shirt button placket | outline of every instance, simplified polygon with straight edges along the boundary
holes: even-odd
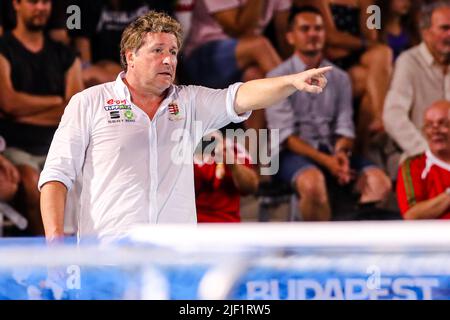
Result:
[[[158,178],[157,169],[158,165],[157,160],[157,140],[156,121],[156,117],[150,122],[149,135],[149,142],[150,148],[149,147],[150,168],[149,166],[150,174],[150,199],[149,197],[150,205],[149,204],[150,211],[149,213],[150,217],[150,223],[157,223],[158,217],[157,194],[156,189],[157,191]]]

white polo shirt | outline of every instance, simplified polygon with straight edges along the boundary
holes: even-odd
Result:
[[[60,181],[70,190],[77,178],[81,181],[78,226],[78,237],[93,236],[100,238],[120,238],[136,225],[146,223],[196,223],[193,165],[193,155],[195,147],[203,136],[232,122],[240,122],[247,119],[251,113],[240,116],[233,110],[236,93],[241,83],[233,84],[227,89],[219,90],[196,86],[171,86],[168,94],[161,104],[152,120],[138,107],[131,102],[129,90],[122,80],[124,73],[120,73],[116,81],[89,88],[73,96],[66,108],[60,124],[54,136],[39,182],[39,189],[48,181]]]

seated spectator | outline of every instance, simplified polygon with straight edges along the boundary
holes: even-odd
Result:
[[[0,131],[8,143],[8,148],[4,151],[4,155],[17,166],[21,176],[21,182],[23,187],[27,214],[31,233],[37,235],[43,234],[43,229],[39,206],[40,191],[36,188],[40,171],[43,167],[50,144],[66,105],[70,97],[82,89],[81,66],[74,53],[62,44],[52,40],[43,32],[51,13],[51,2],[47,0],[13,0],[18,25],[11,31],[6,32],[0,41]]]
[[[423,125],[423,111],[436,100],[450,100],[450,72],[449,68],[450,60],[450,1],[441,1],[424,7],[420,23],[423,41],[420,45],[414,47],[402,53],[396,61],[394,74],[385,103],[383,118],[385,128],[387,132],[398,145],[401,150],[393,152],[390,156],[390,162],[397,164],[401,153],[403,152],[401,159],[422,153],[427,149],[427,143],[421,133],[421,129]]]
[[[20,179],[19,173],[16,167],[6,158],[1,154],[4,150],[5,146],[5,140],[0,136],[0,202],[10,202],[17,192]]]
[[[234,144],[230,141],[223,138],[219,131],[209,136],[209,138],[214,138],[215,148],[209,147],[209,151],[215,152],[208,152],[208,147],[202,149],[202,155],[196,155],[196,160],[194,164],[194,171],[197,217],[198,222],[240,222],[240,196],[254,193],[257,191],[259,180],[257,173],[253,170],[251,163],[251,159],[243,147]],[[205,137],[202,141],[206,142]]]
[[[360,102],[355,106],[357,111],[356,118],[357,146],[359,151],[364,154],[369,154],[371,144],[376,142],[376,138],[383,134],[384,130],[382,120],[382,113],[384,101],[387,92],[392,71],[392,50],[387,46],[377,42],[377,30],[367,28],[367,21],[369,17],[366,9],[375,2],[368,0],[359,1],[351,0],[319,0],[314,2],[316,7],[322,11],[327,35],[327,41],[326,56],[334,63],[349,73],[352,81],[353,97]]]
[[[277,23],[277,32],[285,32],[285,24],[290,6],[290,0],[277,1],[271,0],[249,0],[244,3],[237,1],[197,0],[194,5],[191,30],[187,38],[184,53],[185,58],[184,62],[186,71],[190,79],[196,84],[219,88],[223,88],[236,81],[246,80],[245,71],[251,67],[256,67],[260,77],[278,65],[281,61],[280,57],[268,40],[261,33],[273,17]],[[254,73],[255,68],[251,68]]]
[[[381,16],[381,30],[379,30],[379,37],[381,42],[386,44],[393,50],[394,62],[402,52],[420,43],[421,39],[417,20],[418,16],[417,3],[410,0],[392,0],[388,1],[384,0],[377,0],[376,3],[380,8]]]
[[[299,204],[303,219],[308,221],[317,220],[326,221],[331,219],[329,197],[325,181],[330,177],[342,186],[355,186],[361,195],[359,202],[363,204],[374,204],[383,200],[391,188],[390,181],[384,172],[368,161],[351,154],[354,137],[354,127],[352,116],[351,82],[348,75],[339,67],[335,66],[328,74],[328,85],[324,92],[316,96],[299,92],[295,93],[288,99],[266,110],[266,117],[270,129],[280,129],[280,139],[283,144],[283,149],[280,154],[280,169],[276,176],[281,181],[292,184],[300,196]],[[290,17],[290,30],[287,34],[288,42],[295,48],[293,56],[267,75],[271,77],[291,74],[313,68],[334,65],[324,58],[325,32],[323,19],[320,11],[314,7],[305,6],[293,10]]]
[[[170,11],[171,5],[167,2],[160,2],[158,6],[156,1],[134,0],[78,0],[82,12],[89,12],[82,21],[82,25],[80,30],[73,30],[70,34],[74,39],[74,43],[76,48],[80,54],[83,68],[83,81],[87,87],[98,84],[115,80],[118,73],[122,71],[120,63],[120,41],[123,29],[139,16],[147,12],[151,9],[156,9]]]
[[[72,0],[59,0],[55,1],[47,0],[52,2],[52,12],[48,22],[45,29],[46,31],[53,40],[61,42],[67,45],[71,44],[70,43],[70,39],[67,31],[66,24],[67,15],[66,14],[67,7],[74,1]],[[15,12],[13,6],[13,0],[2,0],[0,3],[0,30],[2,27],[4,32],[13,30],[16,25],[16,21]],[[25,0],[23,1],[33,2],[29,0]],[[1,30],[0,31],[1,36]]]
[[[426,152],[419,154],[404,161],[398,171],[397,196],[399,206],[404,219],[450,219],[450,101],[439,101],[434,103],[425,111],[423,131],[428,148]]]
[[[266,73],[281,63],[281,58],[269,40],[261,34],[273,18],[276,34],[282,35],[286,32],[288,12],[291,5],[291,0],[250,0],[246,1],[196,0],[194,5],[191,28],[183,52],[183,71],[186,77],[186,81],[193,84],[206,86],[214,88],[226,88],[229,84],[239,81],[247,81],[259,78],[263,78]],[[246,122],[247,127],[258,129],[265,128],[264,113],[258,110],[252,114],[251,118]],[[279,47],[284,47],[284,37],[278,37]]]

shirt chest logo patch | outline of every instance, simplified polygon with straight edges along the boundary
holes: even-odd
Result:
[[[110,99],[105,103],[108,104],[104,106],[104,110],[108,113],[108,123],[112,124],[112,123],[135,122],[135,115],[132,109],[131,104],[127,104],[127,100],[118,100]]]
[[[174,121],[176,121],[184,119],[184,115],[183,111],[179,106],[177,102],[178,101],[172,101],[172,102],[168,104],[169,120]]]

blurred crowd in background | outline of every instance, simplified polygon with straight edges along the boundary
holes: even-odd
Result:
[[[214,157],[237,158],[243,160],[233,163],[200,159],[194,165],[198,218],[199,222],[240,222],[240,200],[245,195],[268,199],[287,194],[295,197],[294,212],[288,220],[321,221],[340,220],[438,219],[450,217],[450,1],[373,0],[183,0],[163,1],[141,0],[0,0],[0,201],[14,208],[28,220],[28,228],[23,232],[12,231],[11,235],[43,235],[37,184],[54,133],[67,103],[74,94],[88,87],[115,80],[122,69],[120,63],[120,42],[122,30],[138,16],[150,10],[165,11],[180,21],[186,35],[178,60],[177,84],[199,85],[222,89],[235,82],[284,75],[329,65],[335,66],[328,76],[328,87],[320,94],[296,93],[281,103],[263,111],[256,111],[239,129],[279,129],[279,170],[274,176],[260,176],[258,159],[253,159],[246,149],[218,133],[214,134]],[[73,4],[80,8],[80,28],[68,28],[68,20],[75,11],[66,10]]]

